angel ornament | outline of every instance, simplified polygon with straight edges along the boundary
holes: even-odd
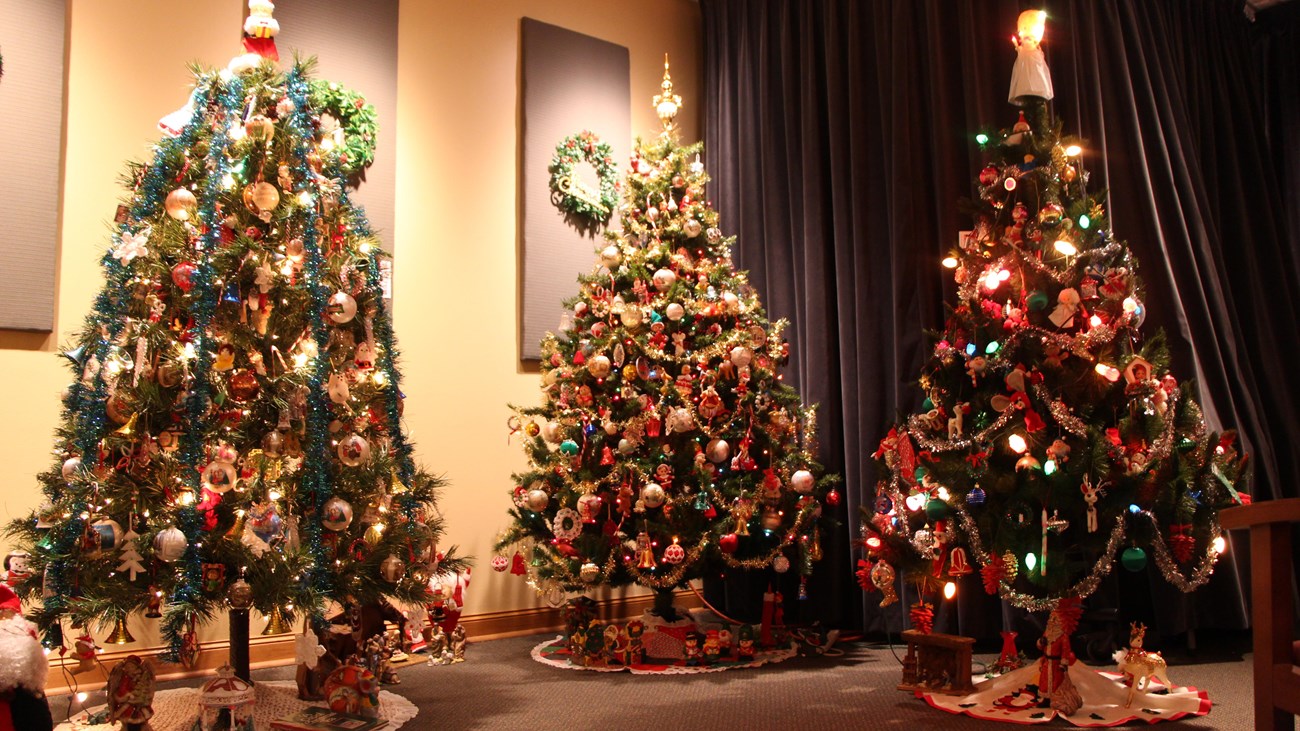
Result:
[[[1026,10],[1019,15],[1017,26],[1017,34],[1012,40],[1018,50],[1012,73],[1008,101],[1018,106],[1024,106],[1034,98],[1049,101],[1054,98],[1050,72],[1041,45],[1045,28],[1046,12],[1041,10]]]

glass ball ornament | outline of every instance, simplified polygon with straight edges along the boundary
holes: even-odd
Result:
[[[618,246],[611,244],[603,249],[600,256],[602,264],[609,268],[617,267],[622,261],[622,255]]]
[[[247,524],[252,533],[267,544],[283,535],[283,520],[273,504],[264,504],[250,509]]]
[[[803,494],[808,494],[813,490],[815,483],[815,479],[813,475],[810,471],[801,469],[794,472],[791,477],[791,485],[795,492]]]
[[[652,277],[652,283],[656,290],[660,292],[664,292],[671,288],[677,281],[677,274],[668,268],[661,268],[654,273]]]
[[[82,463],[80,457],[70,457],[63,462],[61,469],[61,476],[66,481],[70,481],[74,479],[81,467]]]
[[[500,573],[505,571],[508,569],[510,562],[506,556],[502,555],[494,555],[490,561],[490,565],[493,570]]]
[[[1145,551],[1141,547],[1132,546],[1125,549],[1121,555],[1121,564],[1127,571],[1136,572],[1142,571],[1145,567],[1147,562],[1147,556]]]
[[[664,562],[671,564],[679,564],[686,558],[686,550],[679,543],[674,542],[664,549],[662,558]]]
[[[743,367],[747,366],[752,362],[754,354],[752,350],[743,346],[736,346],[730,350],[729,357],[732,364],[737,367]]]
[[[561,441],[561,428],[557,421],[549,421],[541,427],[541,435],[546,442],[557,444]]]
[[[696,237],[702,232],[703,228],[701,222],[696,219],[691,218],[684,223],[682,228],[685,235],[690,238]]]
[[[261,114],[257,114],[248,120],[244,125],[246,133],[249,139],[256,141],[263,142],[271,140],[274,134],[275,128],[275,123],[269,118]]]
[[[982,487],[976,484],[969,492],[966,497],[967,505],[975,507],[983,505],[986,500],[986,494]]]
[[[1040,290],[1033,290],[1028,295],[1026,299],[1029,310],[1037,312],[1045,310],[1049,304],[1049,300],[1047,294]]]
[[[228,462],[217,461],[213,460],[205,467],[202,473],[202,488],[218,493],[225,493],[234,487],[237,481],[237,475],[234,465]]]
[[[728,459],[730,455],[730,446],[724,439],[713,439],[707,443],[705,453],[708,460],[716,464],[720,464]]]
[[[603,355],[596,355],[587,362],[587,369],[592,376],[596,378],[605,378],[610,374],[612,367],[611,362],[607,356]]]
[[[627,307],[620,313],[620,318],[625,327],[636,328],[642,323],[644,316],[640,308],[636,307]]]
[[[227,588],[227,601],[230,607],[234,609],[246,609],[251,606],[253,598],[253,589],[241,576]]]
[[[581,565],[579,573],[581,580],[587,583],[593,583],[600,577],[600,568],[594,563],[590,562],[586,562]]]
[[[729,533],[721,536],[718,542],[719,548],[723,553],[730,554],[735,553],[738,548],[739,542],[739,536],[735,533]]]
[[[228,384],[227,391],[231,398],[238,402],[247,402],[256,398],[260,391],[260,384],[254,371],[250,369],[237,369],[231,373]]]
[[[130,418],[132,413],[130,409],[130,405],[120,392],[115,392],[107,401],[105,405],[106,414],[113,421],[118,424],[125,424]]]
[[[715,245],[722,241],[723,235],[721,230],[715,227],[711,227],[706,232],[706,239],[710,245]]]
[[[876,497],[873,505],[875,512],[881,515],[885,515],[890,513],[894,507],[892,499],[888,496],[882,493]]]
[[[371,449],[367,440],[357,434],[350,434],[338,442],[337,451],[339,460],[345,465],[352,467],[359,466],[369,461],[371,454]]]
[[[337,532],[347,529],[353,519],[353,509],[350,503],[337,496],[333,496],[326,501],[323,507],[321,520],[324,527],[329,530]]]
[[[565,440],[560,444],[559,449],[560,452],[568,456],[573,456],[579,453],[579,445],[573,440]]]
[[[253,213],[258,215],[272,211],[280,204],[280,191],[272,184],[264,181],[245,186],[242,195],[242,199],[246,207]]]
[[[263,451],[266,456],[274,458],[281,456],[283,452],[284,439],[281,433],[277,430],[273,430],[265,434],[261,442],[261,446]]]
[[[641,498],[646,508],[651,509],[657,508],[663,505],[666,500],[666,493],[662,486],[657,483],[652,482],[646,484],[641,491]]]
[[[390,554],[380,563],[379,570],[380,576],[386,581],[392,583],[397,583],[404,576],[406,568],[406,563],[401,558],[394,554]]]
[[[588,493],[579,497],[577,501],[577,508],[583,522],[586,523],[595,523],[603,502],[601,497],[594,493]]]
[[[832,507],[838,506],[841,500],[841,495],[836,489],[832,489],[825,495],[825,503]]]
[[[193,263],[187,261],[183,261],[175,265],[171,271],[171,278],[174,284],[184,292],[188,293],[193,287],[193,277],[197,269]]]
[[[1056,203],[1049,203],[1040,209],[1038,216],[1038,221],[1040,225],[1046,228],[1052,228],[1059,225],[1064,215],[1064,210],[1062,206]]]
[[[154,550],[154,556],[161,561],[168,563],[174,562],[182,557],[188,545],[188,541],[184,532],[174,526],[169,526],[156,534],[153,542]]]
[[[981,170],[979,177],[979,182],[983,185],[988,186],[994,184],[999,179],[999,172],[997,168],[990,165]]]
[[[546,509],[549,503],[550,497],[546,491],[539,488],[533,488],[528,491],[525,498],[525,504],[532,512],[540,512]]]
[[[89,527],[84,545],[89,548],[89,556],[93,558],[117,549],[121,545],[124,533],[120,524],[116,521],[109,518],[102,518],[93,522]]]
[[[773,560],[772,565],[774,572],[781,574],[786,573],[790,567],[790,561],[784,554],[778,554]]]
[[[354,319],[357,312],[357,304],[355,298],[343,291],[337,291],[329,298],[326,309],[326,313],[330,320],[337,324],[344,324]]]
[[[191,191],[182,186],[171,191],[167,196],[164,203],[164,208],[167,214],[172,218],[179,221],[186,221],[193,217],[197,208],[197,199]]]
[[[670,321],[679,321],[685,316],[685,308],[680,303],[669,303],[665,309],[665,314]]]

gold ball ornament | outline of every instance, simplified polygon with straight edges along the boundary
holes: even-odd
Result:
[[[358,434],[351,434],[341,439],[336,450],[340,461],[347,466],[354,467],[361,465],[369,461],[371,454],[371,449],[367,440]]]
[[[170,192],[165,199],[164,207],[167,214],[175,220],[186,221],[193,217],[197,208],[197,199],[191,191],[184,187],[180,187]]]
[[[253,400],[260,391],[260,386],[255,372],[249,369],[237,369],[230,375],[227,392],[237,402],[245,402]]]
[[[624,380],[631,381],[636,379],[639,374],[635,365],[629,363],[623,367],[622,372]]]
[[[246,207],[255,214],[273,211],[280,203],[280,192],[273,184],[262,181],[245,187],[242,196],[243,201]]]
[[[627,307],[621,312],[620,317],[624,325],[629,328],[636,328],[642,323],[644,316],[642,310],[638,307]]]
[[[609,358],[603,355],[596,355],[587,362],[587,369],[593,377],[600,378],[605,378],[610,374],[612,366]]]
[[[589,583],[593,583],[600,577],[600,571],[598,566],[594,563],[590,562],[585,562],[580,568],[579,575],[582,581]]]
[[[327,304],[326,312],[330,320],[338,325],[353,320],[357,312],[357,304],[354,298],[346,292],[338,291],[331,296]]]
[[[687,237],[693,238],[699,235],[702,230],[702,224],[697,220],[692,218],[687,220],[683,225],[683,231]]]

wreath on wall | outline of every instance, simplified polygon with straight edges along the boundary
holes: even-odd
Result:
[[[373,162],[377,141],[378,126],[376,108],[366,101],[362,95],[337,83],[313,79],[310,83],[310,104],[320,117],[321,123],[320,133],[325,137],[333,137],[335,144],[326,154],[337,157],[342,173],[349,176],[362,170]]]
[[[577,134],[564,137],[557,146],[549,167],[552,199],[556,206],[566,213],[585,218],[595,223],[602,223],[609,219],[617,204],[618,198],[617,167],[613,159],[612,148],[592,132],[585,130]],[[574,166],[581,162],[589,163],[596,171],[598,182],[598,190],[592,190],[590,186],[574,175]]]

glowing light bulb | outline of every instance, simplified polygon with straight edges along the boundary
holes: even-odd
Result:
[[[1014,452],[1018,454],[1021,454],[1025,452],[1027,448],[1027,444],[1023,436],[1017,434],[1013,434],[1008,437],[1007,442],[1009,448]]]
[[[1136,299],[1132,297],[1127,297],[1123,300],[1122,305],[1123,311],[1131,314],[1137,311],[1138,307]]]
[[[1074,256],[1077,252],[1077,247],[1067,240],[1061,239],[1054,242],[1054,247],[1057,252],[1065,256]]]
[[[1080,228],[1085,230],[1090,228],[1091,220],[1086,214],[1079,215],[1078,223]]]
[[[883,545],[881,539],[877,536],[872,535],[866,539],[865,543],[868,548],[872,550],[878,550]]]
[[[1104,323],[1100,317],[1100,316],[1093,314],[1089,319],[1090,327],[1098,327]]]
[[[1004,189],[1009,192],[1014,191],[1017,185],[1015,178],[1007,177],[1004,182]]]
[[[195,496],[193,491],[187,490],[180,493],[178,497],[178,502],[182,505],[187,506],[192,505],[195,501]]]
[[[948,501],[951,496],[949,492],[946,487],[941,486],[937,491],[937,498],[943,501]]]
[[[373,382],[377,385],[383,387],[387,382],[387,377],[384,371],[377,370],[372,377]]]
[[[280,492],[275,489],[271,489],[268,493],[268,498],[272,501],[278,501],[282,496]]]
[[[362,242],[359,246],[360,252],[364,255],[368,255],[372,251],[373,247],[371,243],[367,241],[368,242]]]
[[[78,703],[84,703],[88,698],[88,693],[84,692],[78,692],[75,696]]]
[[[985,352],[990,355],[996,353],[1000,347],[998,341],[991,341],[986,347]]]
[[[221,183],[222,187],[227,190],[233,188],[236,183],[234,176],[229,173],[227,173],[222,176]]]
[[[976,353],[976,347],[974,343],[968,343],[966,347],[966,354],[972,356]]]
[[[956,257],[952,256],[948,256],[942,260],[942,265],[946,268],[951,269],[955,269],[958,265],[958,261]]]
[[[1027,570],[1032,572],[1038,564],[1038,562],[1036,555],[1032,553],[1026,554],[1024,562]]]
[[[1226,551],[1227,547],[1225,538],[1220,534],[1213,539],[1212,544],[1213,549],[1217,555],[1221,555]]]
[[[308,207],[312,205],[314,201],[312,194],[308,191],[304,190],[298,195],[298,199],[301,205],[305,207]]]
[[[1006,281],[1010,278],[1011,274],[1009,270],[998,270],[997,277],[1000,281]]]
[[[1116,368],[1107,364],[1099,363],[1095,367],[1096,372],[1111,382],[1116,382],[1122,373]]]
[[[926,501],[926,497],[922,494],[916,493],[907,497],[905,501],[907,508],[912,511],[918,511],[923,507]]]
[[[1077,144],[1071,144],[1066,147],[1064,151],[1066,156],[1071,157],[1076,157],[1081,154],[1082,150],[1081,146]]]
[[[1044,474],[1049,476],[1055,473],[1057,468],[1056,462],[1052,459],[1049,459],[1044,462],[1043,468]]]
[[[957,590],[956,584],[950,580],[944,585],[943,594],[945,599],[950,600],[955,597]]]
[[[983,133],[978,133],[975,138],[978,144],[982,146],[988,143],[989,139],[988,135]]]
[[[1136,504],[1130,504],[1128,509],[1131,514],[1137,514],[1142,511],[1140,507]]]

